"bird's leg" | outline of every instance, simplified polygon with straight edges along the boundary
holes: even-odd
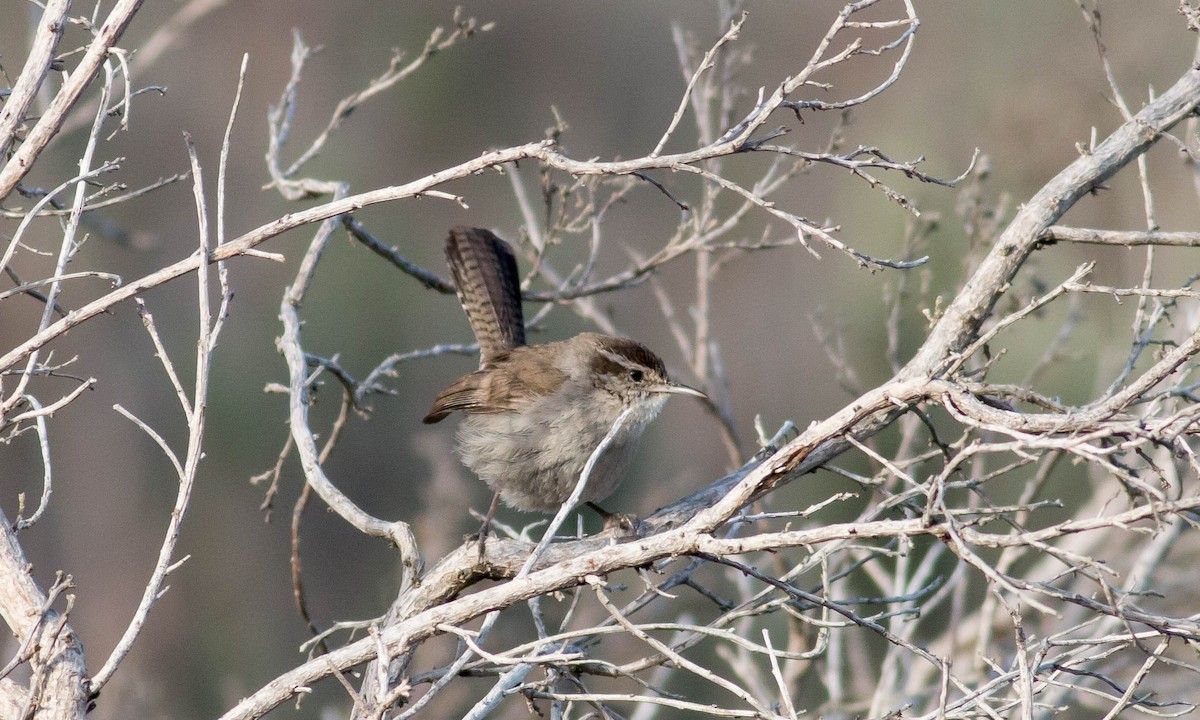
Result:
[[[483,560],[485,556],[485,543],[488,532],[500,499],[500,493],[496,492],[494,495],[486,515],[478,532],[478,555],[480,560]]]
[[[607,530],[615,528],[619,528],[627,533],[632,533],[635,529],[638,521],[634,516],[622,513],[610,513],[594,502],[589,501],[585,504],[598,514],[604,520],[604,529]]]

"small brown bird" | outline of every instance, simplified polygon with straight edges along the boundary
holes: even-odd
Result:
[[[697,390],[670,381],[662,360],[645,346],[633,340],[588,332],[566,340],[526,346],[516,258],[508,244],[486,229],[457,227],[451,229],[445,250],[458,294],[480,347],[480,369],[459,379],[439,394],[423,422],[434,424],[456,410],[466,413],[456,436],[462,461],[496,492],[480,535],[481,542],[499,499],[519,510],[555,511],[570,497],[590,456],[628,407],[633,410],[592,469],[582,500],[607,517],[595,503],[607,497],[619,485],[646,425],[658,414],[670,394],[706,395]]]

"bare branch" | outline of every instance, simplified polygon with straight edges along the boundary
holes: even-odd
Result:
[[[78,65],[19,147],[0,171],[0,199],[7,197],[34,164],[42,151],[58,133],[66,115],[76,104],[84,91],[101,69],[109,54],[128,26],[143,0],[118,0],[115,4]],[[55,3],[52,7],[66,16],[67,3]],[[61,25],[61,20],[51,19],[51,26]],[[54,27],[54,32],[61,33],[61,27]],[[53,52],[53,44],[45,52]],[[54,17],[48,12],[47,17]]]
[[[1132,231],[1118,231],[1076,228],[1060,226],[1050,226],[1042,233],[1042,245],[1048,245],[1058,242],[1070,242],[1086,244],[1129,246],[1151,245],[1181,247],[1200,247],[1200,233],[1190,232]]]
[[[49,0],[45,6],[34,37],[32,46],[18,80],[4,99],[3,107],[0,111],[0,158],[6,158],[14,137],[15,129],[26,119],[31,104],[49,73],[56,49],[62,37],[71,4],[70,0]],[[0,193],[0,198],[5,197],[6,193]]]

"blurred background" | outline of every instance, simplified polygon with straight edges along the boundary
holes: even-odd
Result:
[[[273,515],[259,510],[266,489],[249,478],[271,468],[287,436],[285,397],[263,389],[287,378],[275,345],[280,297],[313,233],[305,227],[262,246],[287,256],[286,264],[243,258],[230,265],[235,298],[215,359],[205,461],[178,552],[192,558],[174,574],[133,652],[99,701],[94,718],[211,718],[303,658],[297,649],[308,633],[294,608],[289,573],[289,517],[303,480],[293,457],[287,464]],[[678,2],[465,3],[463,13],[495,26],[431,58],[420,72],[355,111],[308,169],[310,176],[347,182],[355,193],[406,182],[497,148],[542,139],[557,110],[568,125],[561,148],[577,159],[640,156],[655,147],[686,84],[670,37],[676,23],[706,48],[723,32],[713,4]],[[843,147],[876,146],[896,161],[924,157],[923,171],[945,178],[959,175],[979,147],[990,170],[981,197],[1011,211],[1090,142],[1120,124],[1091,33],[1074,1],[927,0],[915,3],[922,23],[908,68],[888,92],[850,115]],[[287,82],[293,30],[322,51],[308,63],[299,91],[291,157],[322,129],[337,101],[383,71],[396,47],[414,58],[434,26],[452,24],[454,2],[219,2],[132,82],[167,89],[135,100],[129,130],[99,147],[100,158],[123,158],[119,179],[134,188],[188,168],[183,132],[195,137],[210,192],[242,54],[250,54],[246,85],[232,144],[228,222],[231,237],[314,202],[288,203],[265,185],[266,115]],[[57,361],[79,356],[70,372],[98,378],[98,386],[53,418],[54,494],[46,518],[19,536],[44,587],[59,569],[75,578],[73,621],[94,672],[120,639],[153,565],[177,487],[172,470],[152,441],[111,408],[120,402],[182,450],[187,427],[132,303],[82,325],[52,348]],[[713,289],[713,334],[719,344],[743,455],[753,453],[754,417],[773,429],[786,419],[803,426],[836,410],[851,397],[814,330],[814,321],[839,338],[859,386],[868,388],[891,375],[883,342],[896,274],[868,272],[817,242],[820,260],[798,247],[746,254],[724,267]],[[355,416],[326,469],[336,485],[372,514],[412,522],[429,562],[478,526],[466,509],[486,510],[489,494],[452,456],[453,423],[425,427],[419,421],[439,389],[475,366],[475,358],[458,356],[400,365],[394,397],[376,396],[369,420]],[[340,233],[331,242],[304,307],[306,350],[339,360],[359,378],[389,354],[472,338],[456,299],[428,291]],[[317,623],[378,617],[396,595],[396,557],[383,543],[361,537],[315,502],[304,517],[303,561],[310,608]],[[607,506],[643,516],[728,471],[717,424],[697,404],[676,398],[650,430],[629,480]],[[196,242],[192,187],[184,181],[101,214],[76,265],[136,278],[191,254]],[[372,232],[415,262],[444,276],[441,244],[451,224],[481,225],[515,240],[523,222],[507,179],[489,173],[442,189],[465,196],[469,210],[435,198],[385,204],[355,214]],[[1170,1],[1101,3],[1113,74],[1136,111],[1149,90],[1168,88],[1191,62],[1196,41]],[[848,173],[818,166],[789,184],[776,200],[794,213],[841,226],[840,239],[875,257],[900,257],[909,215]],[[754,61],[735,81],[752,94],[801,69],[843,3],[751,3],[738,48],[752,49]],[[937,224],[929,240],[929,265],[915,274],[932,297],[953,292],[971,261],[958,190],[880,175]],[[1101,300],[1088,305],[1076,349],[1037,380],[1039,391],[1082,402],[1107,385],[1124,356],[1088,352],[1089,343],[1128,332],[1129,308]],[[604,232],[644,255],[659,246],[679,222],[679,209],[646,184],[610,213]],[[145,300],[188,387],[195,339],[195,278],[187,277],[150,292]],[[691,383],[649,285],[601,297],[621,331],[658,349],[682,381]],[[1196,195],[1187,169],[1167,142],[1150,152],[1158,222],[1166,231],[1196,228]],[[1098,260],[1096,282],[1119,283],[1141,276],[1141,251],[1062,247],[1041,254],[1021,282],[1058,282],[1085,259]],[[1068,214],[1068,225],[1144,230],[1145,216],[1135,174],[1127,172]],[[26,434],[0,446],[0,506],[14,518],[18,493],[39,496],[41,473],[34,437]],[[39,8],[8,0],[0,24],[0,60],[9,79],[18,74]],[[886,78],[892,60],[859,59],[819,78],[833,87],[796,98],[850,98]],[[60,136],[25,184],[52,187],[73,176],[86,131]],[[1010,349],[992,379],[1020,378],[1065,319],[1052,308],[1027,342]],[[809,152],[825,149],[835,117],[806,113],[803,123],[779,116],[793,131],[782,140]],[[33,299],[18,296],[0,306],[0,338],[25,338],[41,310]],[[146,3],[120,45],[138,49],[183,3]],[[694,266],[685,258],[659,274],[678,311],[686,315]],[[282,716],[315,717],[346,706],[340,689],[330,687]],[[902,309],[901,360],[921,341],[926,323],[915,300]],[[553,311],[536,338],[556,339],[591,328],[567,309]],[[1167,287],[1194,271],[1169,251],[1159,252],[1160,284]],[[801,506],[828,495],[831,485],[799,482],[785,491]],[[79,305],[108,289],[83,281],[67,288],[62,305]],[[328,427],[339,391],[330,384],[314,410],[314,427]],[[749,157],[726,161],[731,177],[752,178],[768,161]],[[611,242],[600,259],[602,273],[627,266],[626,250]],[[56,249],[57,223],[40,222],[28,244]],[[23,256],[17,269],[26,277],[44,277],[49,260]],[[668,152],[689,149],[696,136],[686,117]],[[767,218],[752,214],[736,237],[758,240]],[[539,191],[536,168],[528,162],[520,174],[531,194]],[[674,178],[658,178],[684,195],[695,188]],[[518,524],[536,519],[505,510],[500,519]],[[70,28],[63,48],[81,43],[81,30]],[[899,14],[886,1],[877,16]]]

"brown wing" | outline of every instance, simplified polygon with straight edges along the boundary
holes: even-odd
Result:
[[[423,419],[423,423],[428,424],[436,423],[443,419],[456,410],[466,412],[481,412],[487,406],[486,399],[486,391],[481,387],[483,379],[479,377],[479,373],[472,373],[463,377],[440,393],[434,401],[430,410]]]
[[[480,228],[460,227],[451,228],[445,250],[460,301],[481,349],[481,367],[487,366],[502,354],[526,343],[521,303],[517,262],[509,245],[490,231]]]
[[[464,376],[441,392],[422,421],[427,424],[437,423],[456,410],[468,413],[498,413],[519,409],[520,399],[535,395],[545,395],[555,392],[566,379],[566,375],[548,360],[557,350],[558,342],[534,347],[523,346],[497,356],[491,366]]]

